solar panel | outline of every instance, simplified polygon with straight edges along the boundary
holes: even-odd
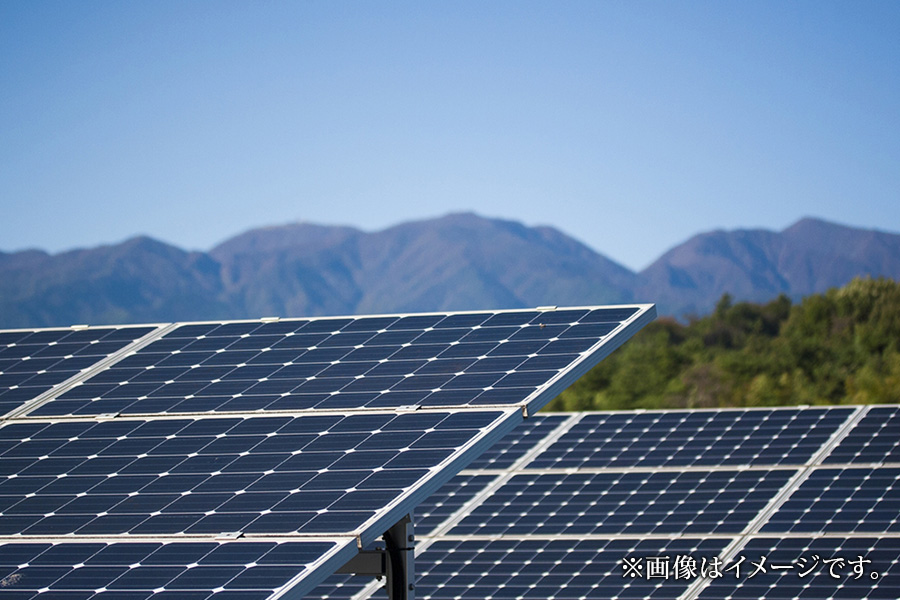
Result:
[[[152,326],[133,326],[129,327],[76,327],[61,329],[27,329],[0,331],[0,416],[7,415],[84,371],[157,328]]]
[[[517,413],[510,411],[431,411],[422,413],[221,418],[165,419],[122,418],[105,421],[25,422],[6,425],[1,431],[6,450],[3,454],[0,489],[0,535],[141,535],[216,534],[230,530],[247,534],[324,533],[362,536],[373,520],[384,520],[383,508],[427,487],[437,471],[459,459],[469,448]]]
[[[897,508],[900,503],[900,468],[880,468],[849,467],[845,468],[822,468],[813,470],[810,475],[761,529],[766,532],[804,532],[808,533],[831,532],[853,533],[862,532],[881,532],[900,533],[900,513]]]
[[[872,407],[864,417],[831,453],[826,459],[826,463],[900,463],[900,407],[896,406]]]
[[[28,404],[0,427],[0,542],[11,555],[30,555],[26,560],[5,564],[0,593],[15,592],[23,597],[146,597],[150,594],[204,598],[299,597],[387,531],[468,463],[654,317],[653,306],[641,306],[181,324],[155,328],[136,345],[111,356]],[[89,553],[86,544],[103,544],[104,573],[93,567],[97,557],[59,559]],[[171,561],[172,552],[202,549],[203,558],[185,565]],[[452,510],[452,504],[435,503],[435,516]],[[41,563],[56,556],[51,572]]]
[[[739,533],[784,485],[792,474],[789,470],[720,470],[716,471],[653,472],[545,474],[521,474],[514,477],[453,529],[450,534],[501,534],[576,535],[602,533],[609,534],[653,534]]]
[[[863,461],[833,464],[831,457],[860,438],[871,439],[872,425],[895,411],[895,407],[815,407],[737,410],[647,411],[536,415],[495,446],[494,461],[474,464],[428,500],[426,507],[449,502],[458,509],[419,541],[417,594],[423,598],[735,598],[894,598],[900,570],[900,539],[895,528],[900,516],[896,482],[900,466],[871,456]],[[694,461],[658,461],[648,449],[666,443],[672,434],[682,440],[700,434],[707,440]],[[635,468],[615,459],[600,467],[591,448],[604,447],[613,453],[610,435],[647,442]],[[342,587],[360,598],[378,597],[377,586],[355,587],[352,579]],[[334,597],[335,587],[321,586],[310,597]],[[572,466],[568,459],[580,456],[591,466]],[[508,448],[517,458],[505,461],[501,449]],[[622,492],[615,503],[608,503],[617,485]],[[720,455],[717,460],[706,446],[715,445]],[[478,485],[459,486],[459,482],[477,480]],[[733,453],[748,444],[753,452]],[[865,572],[857,578],[854,563]],[[708,504],[710,489],[717,497]],[[894,446],[880,444],[886,453]]]
[[[626,412],[587,415],[531,465],[535,468],[612,467],[677,467],[731,465],[765,465],[804,464],[853,412],[849,408],[811,408],[807,409],[772,409],[704,411]]]
[[[352,410],[366,408],[492,406],[525,404],[531,412],[544,405],[536,399],[555,395],[654,316],[650,306],[607,308],[445,314],[367,318],[328,318],[267,323],[253,322],[183,325],[30,413],[34,416],[182,413],[263,410]]]
[[[0,595],[12,598],[198,598],[369,597],[378,587],[340,575],[313,589],[415,507],[420,517],[417,595],[427,598],[754,597],[893,597],[900,568],[897,449],[900,437],[897,406],[685,411],[639,411],[566,415],[533,415],[478,462],[470,462],[653,316],[647,306],[189,324],[150,328],[75,371],[77,353],[62,354],[54,384],[45,379],[1,388],[22,395],[0,426]],[[41,336],[27,344],[8,340],[0,349],[11,350],[0,376],[38,364]],[[48,353],[63,351],[58,333],[47,337]],[[719,560],[725,574],[708,571]]]
[[[300,583],[319,566],[355,550],[351,541],[310,540],[298,541],[165,541],[130,542],[102,541],[66,542],[0,542],[0,596],[20,598],[105,598],[134,599],[141,598],[195,600],[210,598],[251,600],[275,597]]]

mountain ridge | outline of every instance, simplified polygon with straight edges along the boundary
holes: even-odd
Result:
[[[900,234],[849,227],[807,217],[780,231],[757,229],[717,230],[700,233],[672,248],[640,272],[634,272],[551,226],[530,227],[513,220],[485,218],[473,213],[453,213],[441,217],[401,223],[372,233],[352,227],[294,223],[253,229],[231,237],[206,252],[184,250],[143,235],[119,243],[52,254],[34,249],[0,254],[0,327],[172,321],[408,311],[507,308],[542,305],[603,304],[642,301],[658,303],[661,314],[683,317],[708,313],[724,292],[738,300],[765,301],[783,293],[795,299],[842,285],[857,276],[900,278]]]

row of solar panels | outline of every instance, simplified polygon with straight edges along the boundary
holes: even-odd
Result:
[[[270,411],[388,409],[399,407],[471,407],[521,404],[552,383],[565,387],[655,316],[652,304],[627,307],[602,307],[556,310],[478,312],[312,319],[53,330],[25,330],[0,332],[0,414],[13,415],[26,406],[29,416],[52,416]],[[61,386],[51,402],[31,407],[32,400]]]
[[[652,305],[260,321],[0,332],[0,595],[11,598],[219,598],[298,598],[373,541],[491,445],[654,317]]]
[[[670,412],[531,417],[468,471],[449,477],[653,317],[649,306],[581,309],[59,330],[0,332],[0,401],[7,412],[0,434],[0,594],[9,598],[297,598],[415,506],[420,535],[419,597],[892,597],[897,584],[897,416],[894,408]],[[337,578],[314,592],[329,597],[374,593],[364,580]],[[714,565],[719,554],[730,560],[722,577],[689,577],[691,570]]]
[[[900,406],[680,411],[618,412],[538,415],[526,421],[419,507],[418,597],[423,598],[895,598],[900,585]],[[384,592],[361,578],[334,576],[313,593],[316,598],[384,597]]]

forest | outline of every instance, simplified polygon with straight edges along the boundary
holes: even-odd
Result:
[[[765,304],[735,303],[729,295],[722,296],[712,314],[683,323],[666,317],[653,322],[550,403],[547,411],[613,410],[647,408],[705,408],[751,406],[900,403],[900,283],[889,279],[858,278],[841,288],[806,297],[795,304],[785,295]]]

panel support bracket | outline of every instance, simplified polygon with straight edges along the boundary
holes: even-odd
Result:
[[[415,541],[412,514],[407,514],[383,534],[385,547],[362,551],[336,572],[346,574],[375,577],[380,579],[383,575],[386,579],[386,587],[389,600],[414,600],[414,561]]]

